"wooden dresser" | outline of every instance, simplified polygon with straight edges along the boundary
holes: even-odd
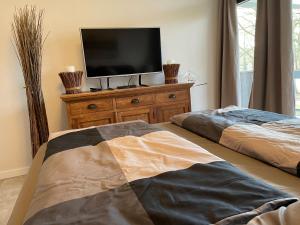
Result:
[[[174,115],[191,111],[190,93],[190,89],[193,84],[189,83],[183,84],[169,84],[156,86],[127,89],[106,90],[99,92],[86,92],[78,94],[61,95],[61,99],[66,103],[69,127],[73,129],[107,124],[135,120],[140,119],[152,123],[166,122]]]

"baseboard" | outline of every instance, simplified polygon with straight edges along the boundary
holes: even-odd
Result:
[[[27,174],[29,170],[29,167],[24,167],[22,168],[14,169],[12,170],[0,171],[0,180],[14,177],[19,176],[21,176]]]

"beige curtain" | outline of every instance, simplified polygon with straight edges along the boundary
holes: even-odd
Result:
[[[280,113],[291,115],[294,115],[295,111],[295,106],[293,72],[292,30],[292,4],[291,0],[257,0],[257,16],[255,42],[254,75],[252,93],[250,101],[250,107]]]
[[[218,47],[219,51],[218,56],[218,77],[219,103],[219,107],[225,107],[229,105],[240,105],[241,101],[240,95],[239,62],[239,54],[238,35],[237,12],[236,8],[237,4],[236,0],[219,0],[219,15],[218,42],[219,46]]]

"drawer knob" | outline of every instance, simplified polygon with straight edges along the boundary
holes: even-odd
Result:
[[[176,99],[176,95],[174,94],[170,94],[169,97],[169,99]]]
[[[97,109],[97,105],[95,104],[90,104],[87,106],[87,110],[88,109],[92,110]]]
[[[132,104],[136,105],[140,103],[140,100],[136,98],[131,100],[131,104]]]

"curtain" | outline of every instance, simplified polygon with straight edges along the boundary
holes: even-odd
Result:
[[[293,73],[293,62],[292,39],[292,0],[258,0],[257,5],[257,15],[255,41],[254,74],[252,92],[250,102],[250,107],[258,109],[291,115],[294,115],[295,111],[295,103]]]
[[[229,105],[240,105],[241,103],[240,91],[239,58],[238,32],[237,15],[237,4],[236,0],[219,0],[219,17],[218,38],[219,48],[218,59],[218,74],[219,88],[218,86],[219,94],[219,107],[225,107]]]

